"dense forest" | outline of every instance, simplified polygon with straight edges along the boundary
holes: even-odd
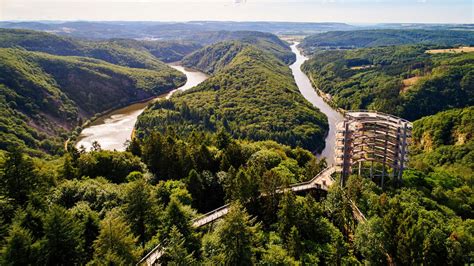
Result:
[[[89,57],[102,60],[119,65],[136,68],[145,68],[159,71],[168,67],[162,62],[172,62],[181,60],[184,56],[202,47],[201,45],[192,42],[178,41],[141,41],[130,39],[115,39],[96,41],[90,41],[59,36],[44,32],[24,30],[0,29],[0,47],[6,48],[19,46],[31,51],[36,51],[65,56],[80,56]]]
[[[214,45],[207,46],[190,54],[183,58],[182,65],[199,70],[208,74],[214,74],[232,62],[232,61],[242,50],[250,45],[250,44],[244,41],[224,41],[226,42],[221,42]],[[264,42],[263,44],[259,44],[256,46],[262,50],[268,51],[287,64],[291,63],[295,60],[295,56],[290,50],[288,45],[280,46],[272,43]]]
[[[473,261],[474,205],[474,149],[473,144],[474,110],[472,106],[464,109],[454,109],[423,118],[414,122],[413,143],[411,149],[410,168],[404,172],[402,188],[396,189],[391,188],[382,191],[369,180],[353,177],[349,179],[346,191],[368,218],[367,222],[357,226],[354,244],[366,259],[376,264],[394,262],[398,264],[460,265]]]
[[[232,32],[228,31],[219,31],[215,32],[201,32],[189,37],[190,40],[196,41],[203,44],[214,44],[219,42],[228,41],[238,41],[245,44],[249,44],[271,53],[284,62],[289,64],[295,61],[295,55],[291,51],[288,44],[277,37],[276,35],[268,33],[249,31],[236,31]]]
[[[234,59],[244,48],[248,47],[248,45],[235,41],[233,42],[230,41],[218,43],[214,45],[207,46],[183,58],[182,62],[183,66],[200,70],[201,71],[210,75],[214,74],[222,69],[231,63]]]
[[[108,62],[84,56],[64,56],[68,55],[86,55],[81,48],[77,47],[75,42],[49,34],[16,31],[1,34],[0,45],[14,48],[0,48],[0,92],[0,125],[2,132],[0,139],[0,149],[6,149],[11,146],[19,146],[33,153],[42,152],[53,154],[64,148],[62,143],[70,134],[71,130],[98,114],[114,108],[162,94],[184,83],[185,77],[182,73],[166,65],[151,55],[147,56],[148,60],[133,51],[114,50],[112,58],[98,52],[96,58],[106,59]],[[44,52],[32,52],[24,49],[39,50]]]
[[[312,35],[307,37],[302,41],[301,46],[307,53],[311,53],[321,49],[342,49],[363,48],[383,46],[392,46],[418,44],[447,46],[464,45],[474,45],[474,34],[472,31],[452,30],[431,30],[415,29],[411,30],[389,29],[381,29],[377,30],[363,30],[341,31],[331,31]]]
[[[326,117],[309,104],[299,92],[296,86],[289,68],[281,61],[268,52],[251,45],[245,45],[235,42],[225,42],[216,44],[197,52],[192,57],[199,55],[205,56],[197,60],[184,60],[188,63],[195,63],[197,68],[201,68],[215,74],[207,80],[191,90],[174,96],[169,100],[155,103],[140,116],[137,123],[137,135],[144,136],[155,130],[163,132],[172,126],[179,135],[187,136],[195,130],[209,132],[214,132],[223,127],[236,138],[259,140],[271,139],[281,143],[293,146],[299,146],[314,151],[321,151],[324,146],[324,138],[328,129]],[[210,51],[208,55],[205,51]]]
[[[330,51],[322,51],[315,53],[314,57],[303,65],[303,69],[313,82],[314,87],[329,95],[331,103],[346,110],[366,109],[376,110],[397,115],[410,120],[415,120],[419,118],[452,108],[474,105],[474,53],[445,53],[433,54],[425,53],[430,47],[418,45],[419,46],[397,46]]]
[[[425,45],[416,45],[319,52],[303,67],[314,84],[325,93],[329,93],[334,104],[344,108],[370,108],[402,116],[414,120],[409,165],[399,186],[389,182],[381,189],[364,170],[360,176],[350,176],[342,188],[338,175],[334,174],[335,184],[327,191],[317,189],[298,193],[279,189],[310,180],[328,166],[325,160],[316,158],[313,152],[322,150],[328,126],[326,117],[307,102],[299,92],[286,60],[279,56],[289,51],[285,42],[275,51],[271,36],[263,41],[266,45],[244,41],[229,40],[204,47],[183,41],[161,42],[118,39],[96,42],[70,39],[44,33],[17,31],[0,32],[0,142],[0,265],[134,265],[158,245],[162,251],[158,263],[166,265],[468,265],[474,260],[474,160],[473,53],[429,54]],[[184,77],[161,62],[183,57],[186,65],[213,75],[194,89],[154,103],[139,117],[135,133],[125,152],[103,150],[96,142],[90,151],[75,148],[71,141],[65,151],[61,145],[79,123],[107,109],[158,94],[184,82]],[[200,228],[193,227],[193,219],[228,203],[230,211],[220,220]],[[358,207],[365,217],[356,219],[353,206]]]
[[[289,265],[312,264],[419,264],[460,265],[472,260],[474,244],[472,214],[472,164],[466,175],[416,166],[405,173],[402,188],[386,186],[383,191],[369,179],[351,175],[344,190],[335,185],[326,193],[296,195],[291,192],[280,194],[272,193],[276,188],[311,178],[325,167],[325,162],[317,160],[311,152],[298,148],[293,149],[271,141],[257,142],[235,140],[223,130],[215,134],[195,133],[186,138],[179,138],[175,132],[154,133],[142,139],[134,139],[126,152],[102,151],[98,145],[89,153],[71,148],[66,155],[52,161],[32,159],[16,150],[3,154],[0,161],[2,168],[1,232],[3,246],[1,254],[2,265],[61,265],[70,263],[85,264],[133,264],[159,243],[164,252],[158,261],[165,265],[184,264],[274,264]],[[435,136],[442,126],[444,116],[462,113],[462,117],[452,127],[452,131],[467,124],[472,128],[472,108],[436,115],[416,122],[417,128],[428,127]],[[226,202],[231,203],[229,213],[217,224],[200,229],[193,227],[191,219]],[[356,203],[368,220],[361,224],[354,219],[351,200]],[[441,164],[449,155],[438,158]],[[464,161],[454,157],[458,166]]]
[[[474,177],[474,141],[473,137],[474,127],[474,106],[461,109],[453,109],[422,118],[414,122],[413,141],[411,159],[411,165],[416,171],[406,178],[411,185],[424,187],[423,191],[432,197],[431,198],[455,211],[458,216],[472,219],[474,216]]]
[[[0,47],[14,47],[19,46],[28,50],[44,52],[58,55],[81,56],[90,57],[106,61],[110,63],[137,68],[145,68],[158,70],[165,67],[161,61],[166,62],[173,62],[178,61],[187,55],[203,47],[203,46],[225,41],[239,41],[243,43],[250,44],[269,51],[282,60],[287,63],[293,62],[295,57],[288,48],[288,44],[281,40],[276,36],[269,33],[246,31],[239,31],[235,32],[225,31],[217,31],[195,32],[193,35],[181,40],[143,40],[125,39],[89,40],[64,37],[48,33],[28,30],[8,29],[0,29]]]

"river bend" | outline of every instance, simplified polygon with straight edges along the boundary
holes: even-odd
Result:
[[[124,143],[129,140],[138,117],[143,111],[147,105],[158,98],[168,98],[177,91],[184,91],[197,85],[208,78],[207,74],[197,71],[188,69],[176,64],[171,64],[170,66],[184,73],[187,78],[187,82],[181,87],[147,102],[133,104],[123,108],[118,109],[99,118],[81,132],[76,147],[84,146],[89,151],[93,142],[97,141],[100,145],[102,149],[123,151],[125,148]],[[303,55],[297,48],[297,42],[291,46],[292,51],[296,54],[296,62],[290,66],[297,85],[302,95],[312,104],[328,117],[329,127],[329,131],[325,141],[326,145],[319,157],[325,157],[330,166],[334,163],[335,132],[337,123],[343,121],[343,116],[326,103],[316,92],[312,86],[310,80],[301,70],[301,66],[308,58]]]
[[[82,145],[86,150],[90,150],[94,141],[97,141],[103,150],[114,150],[121,151],[125,150],[125,145],[126,141],[131,139],[131,135],[138,117],[151,102],[161,98],[170,98],[172,94],[178,91],[184,91],[197,85],[207,79],[207,75],[198,71],[185,68],[177,64],[170,64],[170,66],[183,73],[186,75],[187,79],[186,83],[182,86],[166,94],[145,102],[133,104],[113,111],[97,119],[82,131],[78,139],[76,146],[79,149]]]

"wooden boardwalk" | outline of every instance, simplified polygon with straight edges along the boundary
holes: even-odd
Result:
[[[289,190],[296,192],[305,191],[313,189],[319,189],[327,191],[334,182],[334,179],[330,176],[336,172],[336,167],[331,166],[322,171],[310,180],[305,182],[294,184],[286,188],[281,188],[277,190],[277,193],[283,193]],[[228,213],[230,205],[226,204],[193,220],[192,225],[196,228],[202,227],[219,219],[226,215]],[[154,249],[147,254],[137,265],[154,265],[163,253],[160,245],[157,245]],[[361,215],[360,211],[357,212]]]
[[[317,175],[309,181],[295,184],[287,188],[279,189],[278,188],[277,193],[282,193],[288,190],[291,190],[295,192],[308,190],[313,189],[319,189],[326,190],[332,185],[334,181],[331,176],[335,171],[335,167],[329,167],[324,170]],[[221,207],[203,215],[193,220],[193,226],[197,228],[203,226],[221,218],[228,213],[229,209],[229,204],[228,204]]]

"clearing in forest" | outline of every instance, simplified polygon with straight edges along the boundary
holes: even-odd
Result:
[[[403,85],[402,92],[403,93],[407,92],[421,77],[422,76],[416,76],[409,78],[405,79],[402,81]]]
[[[446,53],[457,53],[464,52],[468,53],[470,52],[474,52],[474,47],[460,47],[458,48],[440,49],[436,49],[428,50],[425,52],[431,54]]]

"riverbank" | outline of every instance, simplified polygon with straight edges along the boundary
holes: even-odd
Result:
[[[305,98],[328,117],[329,130],[325,140],[325,149],[317,156],[320,158],[326,158],[328,165],[333,165],[335,152],[335,143],[336,127],[338,123],[343,121],[344,118],[339,109],[335,109],[329,104],[326,101],[322,96],[318,94],[317,90],[313,88],[313,84],[310,79],[301,69],[302,64],[308,59],[297,47],[298,43],[296,41],[291,47],[292,51],[296,54],[296,62],[290,66],[297,85],[300,91]]]
[[[109,150],[116,150],[121,151],[125,150],[125,142],[131,139],[133,132],[134,126],[138,117],[150,103],[158,99],[169,98],[174,93],[178,91],[184,91],[197,85],[207,79],[207,75],[198,71],[182,67],[175,62],[169,65],[187,76],[187,81],[183,85],[176,89],[172,90],[167,93],[154,97],[152,97],[137,103],[130,104],[124,107],[110,111],[99,116],[94,120],[84,124],[75,145],[78,148],[82,146],[88,151],[91,147],[93,142],[96,141],[100,144],[102,149]]]
[[[73,130],[71,135],[64,143],[64,150],[67,151],[70,142],[72,141],[76,143],[79,136],[83,129],[89,126],[93,125],[101,118],[105,116],[107,116],[121,109],[131,105],[138,104],[142,104],[146,103],[147,104],[157,98],[162,97],[164,96],[162,95],[166,95],[170,92],[166,92],[166,93],[156,96],[149,97],[141,100],[135,101],[130,102],[125,104],[121,104],[117,106],[96,114],[90,118],[85,122],[78,126]]]
[[[314,89],[319,96],[329,105],[335,110],[342,114],[343,116],[347,111],[347,110],[337,107],[335,103],[332,100],[332,96],[329,94],[325,93],[317,87],[312,76],[311,75],[307,75]]]

